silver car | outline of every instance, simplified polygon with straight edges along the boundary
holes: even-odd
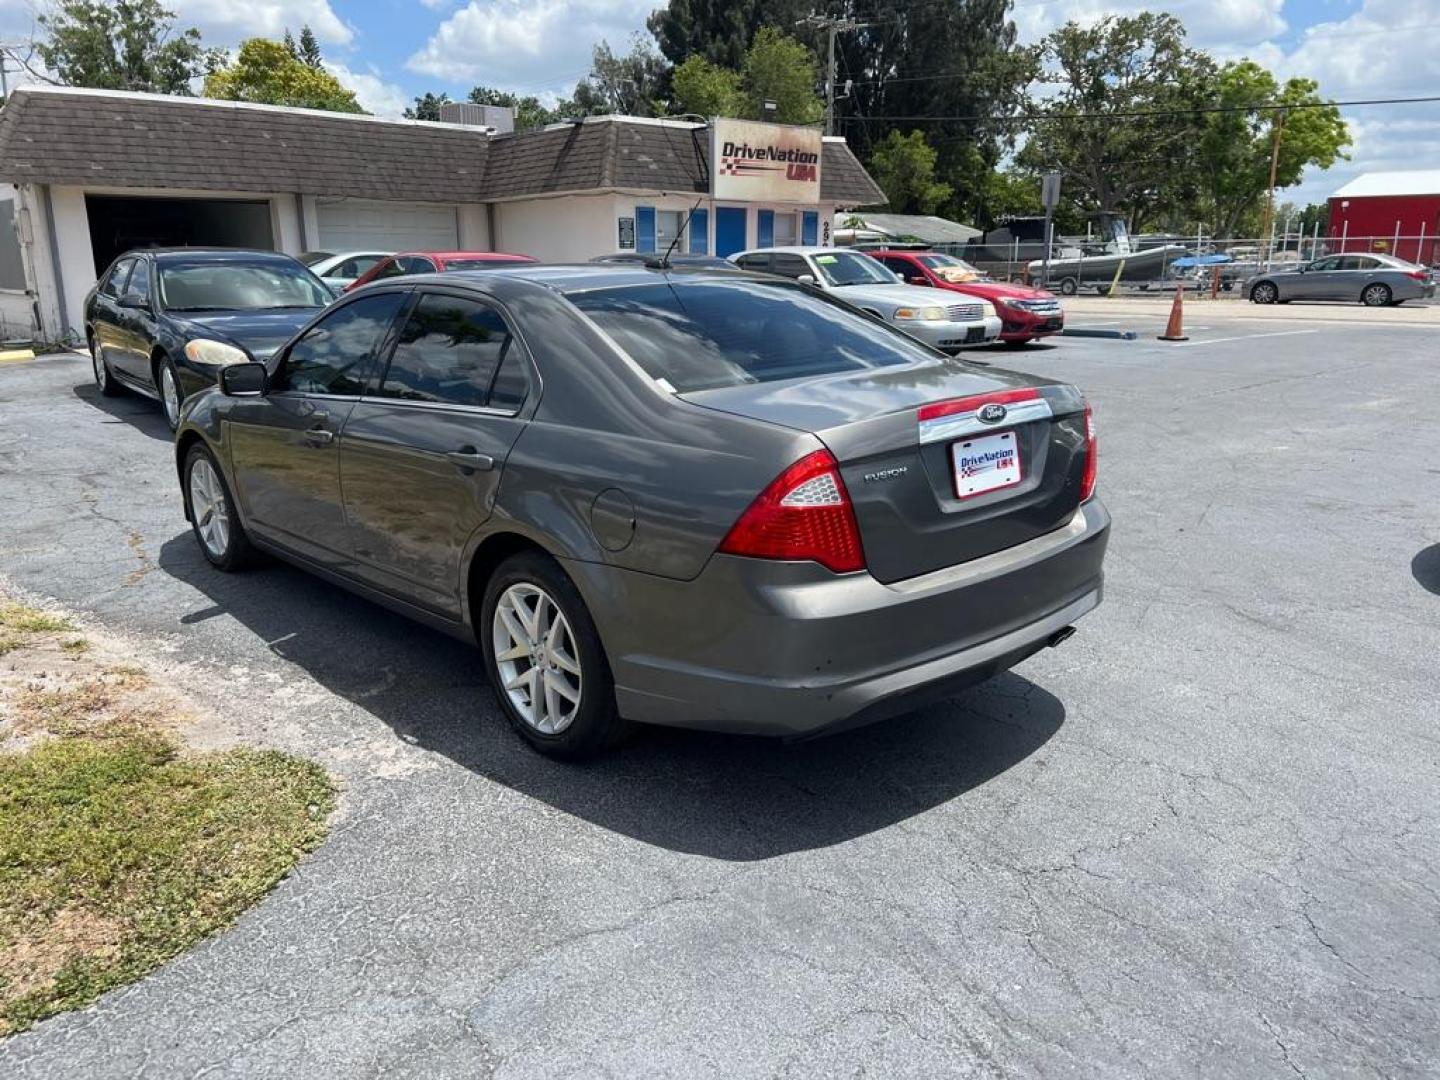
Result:
[[[337,293],[342,291],[379,262],[393,253],[376,251],[353,251],[340,253],[314,252],[301,255],[299,259]]]
[[[1290,270],[1273,269],[1252,278],[1246,283],[1245,293],[1251,301],[1260,304],[1287,303],[1293,300],[1334,300],[1356,302],[1375,307],[1397,305],[1409,300],[1428,299],[1435,295],[1435,285],[1425,268],[1388,255],[1378,254],[1341,254],[1328,256]]]
[[[1003,324],[993,305],[982,298],[963,296],[945,298],[931,289],[907,285],[895,273],[874,258],[859,252],[843,249],[807,246],[760,249],[733,254],[730,259],[745,269],[778,274],[813,285],[894,325],[932,346],[952,354],[964,346],[988,343],[999,338]]]

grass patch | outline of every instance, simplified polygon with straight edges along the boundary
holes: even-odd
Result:
[[[84,638],[77,638],[62,642],[60,647],[63,653],[73,658],[81,656],[88,652],[91,647],[90,643]]]
[[[50,1015],[89,1004],[106,991],[144,975],[210,933],[225,926],[278,882],[302,855],[320,843],[333,802],[333,788],[320,766],[276,752],[239,749],[191,756],[171,738],[132,727],[105,738],[50,738],[21,753],[0,753],[0,1036],[22,1030]],[[66,695],[38,695],[30,704],[51,724],[72,729],[79,698],[107,693],[102,684],[91,682]]]
[[[74,630],[74,626],[68,619],[27,605],[16,603],[0,603],[0,630],[9,630],[24,634],[47,633],[56,633]]]

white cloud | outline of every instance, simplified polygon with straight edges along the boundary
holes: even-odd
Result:
[[[421,4],[428,9],[433,10],[444,10],[451,6],[452,0],[420,0]]]
[[[1146,10],[1159,10],[1178,16],[1186,26],[1189,45],[1208,48],[1256,43],[1285,32],[1287,24],[1282,15],[1284,0],[1173,0],[1162,7],[1139,0],[1121,0],[1117,3],[1100,0],[1060,0],[1054,3],[1015,6],[1013,15],[1021,41],[1035,41],[1069,20],[1089,26],[1107,15],[1133,15]]]
[[[472,0],[443,21],[425,45],[407,60],[407,69],[457,84],[471,82],[527,90],[561,87],[579,80],[589,69],[592,46],[605,38],[618,50],[628,47],[628,37],[641,27],[657,0]]]
[[[197,26],[208,44],[233,46],[243,39],[257,36],[279,39],[287,27],[297,36],[302,25],[308,25],[322,44],[349,45],[355,37],[353,29],[337,15],[328,0],[287,0],[283,3],[272,0],[171,0],[166,6],[175,11],[177,26]]]
[[[381,117],[398,118],[412,101],[404,89],[393,83],[385,81],[374,67],[366,71],[355,71],[340,63],[326,60],[323,66],[345,86],[354,91],[358,102],[366,111]]]

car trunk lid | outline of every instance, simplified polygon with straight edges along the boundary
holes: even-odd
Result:
[[[848,373],[820,378],[735,386],[681,395],[695,404],[814,433],[835,456],[854,507],[869,573],[887,583],[934,571],[1022,543],[1068,523],[1079,504],[1086,443],[1083,399],[1075,388],[1014,373],[953,361]]]

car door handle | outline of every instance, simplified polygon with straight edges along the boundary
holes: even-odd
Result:
[[[306,441],[315,446],[322,447],[330,445],[334,439],[334,433],[328,430],[321,428],[313,428],[306,431],[304,434]]]
[[[489,471],[495,467],[495,460],[493,456],[481,453],[472,448],[467,447],[457,451],[450,452],[445,455],[450,462],[463,470]]]

